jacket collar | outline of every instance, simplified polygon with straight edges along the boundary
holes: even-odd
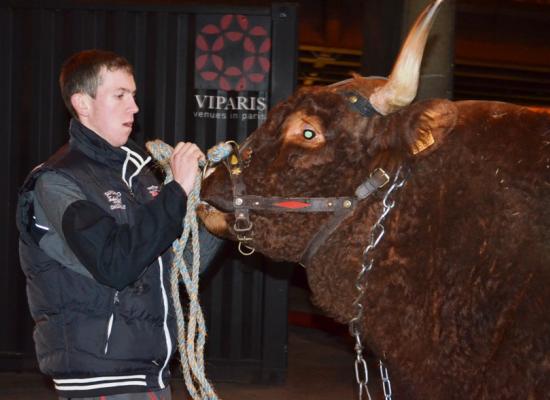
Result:
[[[121,164],[124,162],[127,153],[123,149],[112,146],[104,139],[96,133],[85,126],[79,121],[73,118],[70,122],[69,130],[70,138],[69,142],[70,146],[76,148],[87,156],[99,162],[110,164],[110,163]],[[125,146],[145,157],[147,156],[144,152],[136,143],[129,139]]]

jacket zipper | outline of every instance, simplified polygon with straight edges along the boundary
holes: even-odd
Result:
[[[163,389],[166,387],[162,378],[163,372],[167,366],[172,352],[172,343],[167,323],[168,311],[169,304],[166,290],[164,284],[163,272],[164,268],[163,261],[161,256],[159,256],[158,259],[160,280],[161,294],[163,302],[164,313],[163,317],[163,329],[165,337],[167,354],[163,364],[159,371],[158,378],[158,383],[160,388]]]
[[[107,354],[108,350],[110,337],[112,332],[113,323],[114,323],[115,308],[116,306],[119,302],[118,291],[116,291],[113,300],[113,309],[109,318],[109,322],[108,322],[106,338],[104,349],[104,354]]]

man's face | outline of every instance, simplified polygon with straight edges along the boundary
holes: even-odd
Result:
[[[87,115],[81,117],[80,119],[83,124],[95,132],[114,147],[120,147],[126,143],[131,133],[134,120],[134,115],[139,111],[134,98],[136,91],[136,85],[133,76],[125,70],[118,70],[110,71],[104,68],[101,73],[100,85],[98,86],[95,99],[88,96],[88,102],[89,106]]]

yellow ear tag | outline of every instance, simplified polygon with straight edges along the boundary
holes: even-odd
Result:
[[[435,142],[433,135],[430,133],[424,137],[423,140],[418,140],[413,146],[411,150],[413,155],[415,155],[423,151],[434,144]]]
[[[230,160],[230,164],[233,165],[237,165],[239,161],[235,154],[231,155]]]

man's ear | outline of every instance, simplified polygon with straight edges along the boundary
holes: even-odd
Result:
[[[84,93],[76,93],[71,96],[71,103],[74,109],[79,117],[88,117],[91,107],[91,100],[90,96]]]

